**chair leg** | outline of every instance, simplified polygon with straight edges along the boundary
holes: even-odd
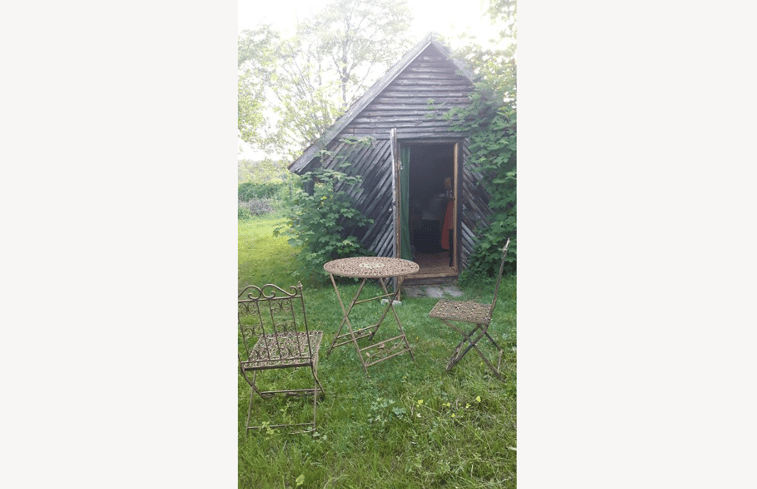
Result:
[[[245,425],[246,427],[246,433],[248,433],[250,429],[253,429],[250,425],[250,419],[254,394],[254,390],[251,390],[250,395],[250,397],[248,405],[248,411]]]
[[[503,351],[490,335],[486,332],[484,332],[485,336],[489,339],[499,353],[498,356],[498,364],[496,369],[492,364],[486,357],[480,349],[474,344],[473,346],[478,354],[491,370],[498,379],[504,382],[505,380],[501,372],[501,362]]]
[[[263,393],[258,389],[255,383],[257,371],[252,371],[252,378],[251,382],[248,378],[248,383],[251,387],[250,396],[248,404],[248,411],[245,425],[246,427],[246,433],[248,433],[250,429],[254,429],[250,424],[250,420],[252,409],[253,399],[256,392],[263,400],[264,398]]]
[[[496,370],[497,372],[501,372],[501,367],[502,359],[504,351],[491,336],[490,336],[487,331],[486,335],[491,342],[495,347],[498,352],[497,368]]]
[[[464,341],[459,343],[454,352],[451,358],[450,358],[446,367],[446,371],[449,371],[459,362],[463,355],[458,356],[460,352],[461,346],[463,345]]]
[[[505,380],[501,372],[501,362],[503,354],[503,350],[489,334],[484,325],[479,324],[467,334],[444,321],[448,326],[462,334],[463,340],[457,346],[453,355],[449,361],[446,370],[448,371],[452,369],[471,349],[475,349],[478,354],[492,371],[498,379],[504,382]],[[477,342],[485,336],[493,344],[498,353],[497,367],[495,368],[478,347]],[[478,329],[482,331],[475,339],[471,339]],[[464,350],[461,350],[466,342],[468,343]]]
[[[323,396],[325,397],[325,391],[322,386],[317,376],[317,366],[315,366],[311,368],[315,382],[315,383]],[[314,388],[314,393],[320,397],[320,396]]]
[[[317,388],[317,381],[318,380],[314,381],[313,393],[313,417],[312,428],[314,432],[316,427],[317,409],[317,401],[318,397]]]
[[[458,344],[453,355],[448,364],[447,371],[448,371],[453,367],[474,347],[476,342],[480,339],[482,335],[478,336],[475,341],[471,341],[471,336],[483,326],[481,325],[476,325],[470,332],[466,333],[445,321],[446,324],[463,336],[463,340]],[[460,351],[467,340],[468,344],[464,351]]]
[[[287,396],[291,395],[304,396],[313,395],[313,422],[305,424],[311,426],[313,432],[316,428],[317,412],[317,406],[318,400],[321,395],[325,396],[325,391],[317,375],[317,365],[311,365],[311,372],[313,376],[313,389],[300,389],[273,391],[260,391],[255,384],[256,371],[252,372],[252,378],[250,382],[251,389],[246,422],[246,431],[260,428],[260,426],[251,426],[250,421],[252,414],[252,405],[256,393],[260,396],[262,400],[273,398],[278,394]],[[303,426],[303,424],[296,425],[282,424],[268,426],[271,428],[276,428],[290,426]],[[296,432],[291,433],[303,433],[309,430]]]
[[[325,391],[322,386],[317,376],[317,364],[315,365],[311,365],[311,370],[313,375],[314,381],[314,385],[312,394],[313,396],[313,432],[316,428],[317,402],[319,397],[319,388],[321,393],[325,396]]]
[[[263,399],[265,399],[265,394],[267,394],[267,392],[260,391],[257,387],[255,382],[256,378],[257,371],[252,371],[252,380],[250,384],[251,386],[252,391],[258,393],[259,396]]]
[[[498,379],[504,382],[505,380],[500,370],[499,369],[499,365],[496,369],[490,361],[486,358],[478,347],[474,345],[474,347],[479,355],[491,370]],[[499,359],[498,363],[501,363],[501,356],[502,352],[500,351]]]

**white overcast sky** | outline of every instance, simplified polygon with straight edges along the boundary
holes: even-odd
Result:
[[[476,36],[482,43],[493,30],[485,12],[485,7],[488,3],[481,0],[473,0],[469,2],[462,2],[458,0],[407,0],[408,5],[413,15],[412,33],[418,41],[429,32],[433,31],[443,35],[449,39],[449,44],[453,43],[452,38],[461,33],[467,33]],[[304,19],[317,12],[330,2],[326,0],[282,0],[278,1],[238,0],[238,30],[251,29],[261,23],[270,23],[282,29],[291,29],[296,25],[297,19]]]

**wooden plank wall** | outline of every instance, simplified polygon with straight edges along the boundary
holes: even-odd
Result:
[[[375,222],[367,229],[347,230],[379,256],[391,256],[392,250],[391,163],[389,133],[394,127],[401,142],[446,142],[463,141],[463,164],[461,198],[461,263],[464,268],[475,243],[477,228],[489,217],[488,198],[478,183],[480,176],[470,171],[465,164],[469,153],[464,135],[451,129],[450,124],[440,116],[453,107],[465,105],[472,86],[466,78],[456,73],[456,68],[433,46],[429,46],[349,124],[327,149],[328,153],[322,160],[322,167],[334,169],[342,162],[350,163],[346,173],[362,176],[363,185],[349,190],[363,213]],[[364,138],[368,143],[354,143],[355,138]]]
[[[396,128],[398,139],[460,138],[460,133],[450,130],[450,123],[442,119],[442,115],[454,106],[466,106],[468,93],[472,90],[472,85],[465,77],[456,73],[456,67],[439,52],[434,46],[430,45],[373,100],[351,123],[339,136],[350,136],[383,135],[388,138],[389,129]]]
[[[474,248],[478,230],[487,226],[490,222],[491,211],[488,206],[489,196],[483,188],[480,183],[482,177],[479,173],[473,172],[467,164],[463,164],[462,179],[462,203],[460,239],[459,245],[461,249],[461,268],[468,268],[468,259]],[[463,147],[463,158],[464,162],[470,161],[470,153],[467,139]]]
[[[366,229],[347,230],[348,233],[357,237],[365,247],[373,251],[379,256],[392,256],[392,183],[390,142],[388,138],[382,139],[372,139],[367,143],[356,143],[340,140],[329,149],[329,156],[324,159],[323,166],[330,169],[339,167],[344,161],[350,165],[340,170],[351,175],[359,175],[362,179],[362,185],[353,188],[345,189],[355,200],[362,213],[374,221],[372,225]]]

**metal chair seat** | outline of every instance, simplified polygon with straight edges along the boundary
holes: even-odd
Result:
[[[242,362],[242,367],[246,370],[256,368],[284,368],[310,365],[311,362],[317,364],[320,346],[323,335],[323,331],[311,331],[307,332],[292,332],[273,334],[266,334],[259,337],[247,360]]]
[[[479,324],[489,324],[491,320],[490,313],[490,304],[483,304],[472,301],[451,301],[443,300],[436,303],[428,315],[433,318],[442,319]]]

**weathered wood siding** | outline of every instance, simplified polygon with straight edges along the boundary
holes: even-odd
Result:
[[[337,141],[329,150],[330,155],[323,160],[323,167],[330,169],[338,168],[345,161],[349,166],[341,170],[351,175],[359,175],[362,179],[362,185],[347,189],[348,193],[353,197],[362,213],[375,222],[367,229],[347,230],[348,234],[355,235],[365,247],[373,251],[379,256],[392,256],[392,182],[390,141],[388,137],[381,139],[372,139],[367,143],[350,143],[343,140]]]
[[[460,251],[460,264],[463,269],[468,267],[468,258],[472,252],[478,235],[478,230],[490,223],[491,210],[488,206],[489,196],[481,185],[481,174],[472,171],[469,165],[464,163],[470,160],[469,148],[466,140],[462,150],[463,160],[460,189],[461,202],[460,235],[459,245]]]
[[[346,126],[328,146],[320,161],[320,167],[334,169],[344,162],[349,164],[341,171],[362,177],[362,186],[348,190],[363,213],[374,221],[370,228],[346,231],[358,238],[362,244],[380,256],[391,256],[393,239],[390,129],[396,128],[399,142],[460,143],[459,238],[461,266],[465,268],[476,239],[476,230],[489,219],[488,197],[478,183],[480,176],[472,172],[465,163],[468,159],[468,142],[464,134],[453,130],[450,122],[442,117],[450,108],[465,106],[473,86],[468,78],[459,74],[455,65],[433,45],[429,45]],[[356,143],[356,138],[364,141]]]
[[[450,130],[450,122],[444,120],[442,116],[451,108],[467,105],[472,86],[467,78],[457,73],[457,68],[431,44],[380,93],[372,101],[341,133],[339,137],[352,136],[373,136],[377,138],[387,138],[391,129],[396,127],[398,139],[406,139],[461,138],[461,133]]]

